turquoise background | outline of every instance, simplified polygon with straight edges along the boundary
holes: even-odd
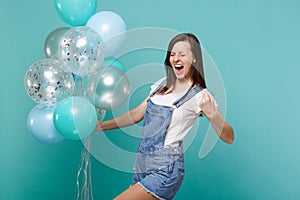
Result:
[[[97,11],[111,10],[119,14],[125,21],[129,29],[153,26],[167,28],[182,32],[191,32],[197,35],[217,65],[224,81],[227,97],[227,119],[234,127],[236,139],[232,146],[219,142],[208,156],[203,159],[198,159],[198,152],[205,133],[200,129],[193,143],[186,153],[186,175],[182,186],[175,199],[241,199],[245,200],[286,199],[298,199],[300,195],[299,185],[300,175],[300,137],[299,130],[300,126],[298,114],[300,107],[299,79],[300,67],[300,29],[299,25],[300,13],[300,2],[295,0],[246,0],[242,1],[234,0],[186,1],[171,0],[154,0],[150,1],[132,0],[124,1],[108,0],[98,2]],[[36,104],[27,96],[23,83],[25,71],[35,61],[43,58],[43,44],[48,33],[57,28],[68,25],[60,19],[55,9],[53,1],[30,0],[26,1],[1,1],[0,12],[1,27],[0,47],[1,85],[0,186],[0,199],[10,200],[29,199],[73,199],[75,194],[76,176],[83,146],[80,141],[64,141],[55,145],[40,144],[31,137],[26,128],[27,115]],[[92,172],[94,199],[111,199],[129,186],[132,174],[112,169],[93,158]],[[121,146],[130,146],[133,151],[138,143],[122,135],[120,130],[107,132],[112,141],[119,142]],[[152,58],[137,56],[132,62],[148,62]],[[135,93],[138,100],[142,99],[145,92]],[[163,56],[157,56],[155,62],[163,62]],[[204,119],[199,119],[204,127],[209,123]],[[132,100],[132,105],[139,103]]]

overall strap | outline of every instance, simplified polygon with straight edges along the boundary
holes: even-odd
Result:
[[[190,99],[195,95],[202,90],[202,87],[198,85],[198,86],[193,87],[188,90],[186,94],[179,99],[174,102],[173,105],[177,108],[179,107],[184,103]]]
[[[151,98],[159,89],[161,89],[164,85],[165,87],[166,81],[166,77],[158,86],[150,95]]]

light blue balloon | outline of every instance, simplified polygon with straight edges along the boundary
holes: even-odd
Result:
[[[117,58],[113,57],[109,57],[105,58],[101,65],[103,67],[109,67],[109,66],[118,68],[123,72],[125,73],[126,71],[125,67],[123,65]]]
[[[90,135],[94,130],[96,126],[97,122],[97,115],[96,110],[93,104],[89,101],[82,97],[77,96],[73,96],[63,100],[59,103],[58,103],[54,112],[53,117],[54,124],[60,135],[67,139],[74,140],[78,140],[83,139]]]
[[[113,12],[109,11],[103,11],[95,14],[87,21],[86,26],[87,26],[93,29],[100,35],[104,42],[105,46],[105,57],[108,57],[113,55],[123,44],[126,38],[127,29],[124,20],[117,14]]]
[[[31,111],[28,116],[27,121],[27,128],[32,137],[41,143],[46,144],[55,144],[60,142],[65,139],[57,132],[57,131],[53,123],[53,114],[55,107],[56,106],[48,106],[40,104],[37,104]]]
[[[67,23],[73,26],[81,26],[85,25],[88,20],[96,11],[97,4],[97,0],[54,0],[55,6],[56,9],[61,18]]]

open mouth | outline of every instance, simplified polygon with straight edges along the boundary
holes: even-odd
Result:
[[[174,67],[174,72],[178,75],[182,75],[184,72],[184,66],[179,64],[176,64]]]
[[[182,70],[184,67],[185,66],[179,65],[175,65],[175,69],[178,70]]]

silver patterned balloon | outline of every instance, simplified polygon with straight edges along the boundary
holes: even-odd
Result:
[[[75,27],[71,29],[64,34],[62,38],[62,42],[59,47],[59,59],[65,66],[67,70],[71,72],[80,76],[84,76],[92,73],[96,71],[101,64],[104,58],[105,54],[105,47],[99,34],[92,29],[88,27],[83,26],[81,27]]]
[[[104,119],[106,114],[106,110],[100,109],[101,108],[96,108],[97,114],[97,118],[98,120],[103,121],[103,119]]]
[[[71,96],[74,90],[74,81],[71,73],[67,72],[62,69],[62,63],[54,59],[48,58],[46,59],[42,59],[37,61],[30,66],[27,70],[25,74],[24,81],[25,88],[28,95],[35,101],[40,104],[52,105],[65,98]]]
[[[46,39],[45,38],[44,47],[44,53],[47,58],[51,58],[58,59],[59,57],[59,47],[62,42],[62,36],[71,28],[65,27],[62,27],[58,28],[49,33]]]
[[[101,109],[108,110],[113,109],[123,104],[128,98],[130,94],[130,84],[128,80],[126,75],[119,69],[115,67],[107,67],[99,69],[94,73],[90,76],[87,87],[86,92],[88,98],[96,107]]]

